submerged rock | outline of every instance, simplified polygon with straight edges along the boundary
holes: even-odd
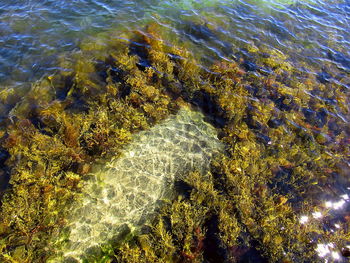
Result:
[[[191,22],[186,22],[185,25],[184,32],[189,38],[191,40],[196,43],[197,42],[201,40],[209,41],[210,40],[217,39],[218,37],[216,33],[210,29],[209,30],[208,26]]]
[[[137,231],[152,215],[160,200],[172,197],[173,181],[190,171],[199,171],[203,173],[208,172],[211,157],[222,149],[222,145],[218,139],[215,128],[204,121],[204,114],[186,109],[182,109],[174,116],[146,131],[141,132],[135,135],[132,142],[126,147],[124,153],[118,158],[111,161],[97,172],[92,174],[90,179],[85,184],[81,200],[75,204],[68,219],[68,238],[60,252],[60,259],[52,261],[71,260],[84,260],[91,251],[96,254],[99,246],[110,241],[117,241],[123,238],[125,231]]]

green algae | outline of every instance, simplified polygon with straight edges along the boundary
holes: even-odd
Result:
[[[200,67],[200,62],[186,49],[190,44],[175,40],[171,45],[164,40],[171,33],[151,23],[141,32],[124,32],[123,39],[115,37],[119,32],[104,37],[104,41],[84,43],[81,52],[61,61],[70,70],[48,77],[32,86],[32,90],[11,112],[11,118],[3,129],[2,146],[11,154],[6,163],[11,169],[11,187],[2,199],[0,233],[1,239],[0,248],[2,260],[6,262],[43,262],[54,253],[54,248],[49,246],[51,238],[69,224],[69,207],[85,188],[83,179],[90,174],[92,164],[100,163],[103,167],[106,159],[121,156],[125,146],[131,142],[133,135],[142,130],[150,131],[185,104],[189,103],[200,108],[217,129],[221,140],[226,145],[226,154],[210,162],[210,171],[205,174],[193,172],[179,178],[179,197],[160,206],[155,219],[133,236],[128,236],[123,243],[102,245],[101,252],[87,256],[87,261],[150,262],[220,262],[240,261],[248,254],[270,262],[320,262],[316,250],[319,244],[333,244],[335,254],[349,242],[349,221],[346,213],[335,219],[340,228],[334,229],[311,215],[318,211],[326,221],[334,219],[333,212],[319,199],[331,188],[326,198],[337,199],[343,192],[331,187],[339,183],[348,184],[349,129],[346,120],[349,115],[349,92],[346,84],[350,77],[344,76],[334,81],[322,83],[317,78],[318,67],[305,64],[298,65],[286,55],[263,45],[246,44],[245,48],[256,67],[246,67],[245,56],[235,61],[226,59],[217,61],[207,71]],[[9,104],[14,95],[3,92],[1,99]],[[331,65],[327,65],[329,73],[336,77],[339,70]],[[132,47],[127,39],[141,43],[144,48]],[[305,215],[310,219],[306,225],[302,219]],[[299,71],[302,66],[309,71]]]

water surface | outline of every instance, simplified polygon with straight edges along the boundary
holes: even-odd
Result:
[[[303,193],[303,198],[309,196],[315,210],[304,213],[297,196],[292,195],[298,191],[289,181],[300,167],[308,167],[311,177],[316,170],[305,156],[297,156],[295,162],[279,167],[271,179],[268,186],[276,193],[287,196],[300,220],[300,224],[312,224],[317,220],[322,222],[329,233],[334,232],[340,225],[349,221],[350,171],[350,159],[343,154],[349,151],[349,140],[350,42],[350,4],[349,0],[329,1],[261,1],[257,0],[237,1],[109,1],[105,0],[55,1],[17,1],[3,0],[0,4],[0,94],[3,102],[0,106],[0,120],[7,128],[16,121],[16,105],[24,101],[31,86],[39,79],[51,79],[56,74],[70,73],[73,68],[78,68],[73,57],[82,54],[97,68],[106,66],[90,50],[98,50],[101,46],[109,44],[115,40],[125,40],[131,55],[138,57],[137,67],[143,71],[148,68],[158,70],[155,65],[151,65],[147,53],[150,47],[139,39],[129,39],[130,32],[149,35],[148,27],[156,26],[168,34],[163,44],[170,47],[181,44],[189,51],[203,71],[218,76],[222,73],[215,72],[215,66],[225,68],[224,62],[236,64],[251,81],[244,86],[248,92],[241,100],[248,98],[247,109],[244,123],[266,149],[268,154],[292,147],[272,140],[275,129],[283,126],[283,136],[304,133],[298,140],[305,140],[305,151],[317,161],[327,153],[334,161],[334,167],[322,167],[324,175],[322,180],[308,183],[320,186],[318,190]],[[347,261],[346,257],[339,252],[350,247],[336,248],[332,242],[316,235],[311,241],[316,246],[316,254],[325,261]],[[212,110],[212,100],[198,96],[190,102],[200,105],[206,114]],[[264,107],[270,104],[274,105],[270,120],[264,125]],[[228,126],[231,120],[217,118],[214,122],[218,129]],[[56,100],[63,101],[69,94],[68,90],[54,96]],[[8,152],[1,151],[0,164],[5,167],[5,161],[9,156]],[[41,122],[31,115],[30,121],[40,129]],[[5,138],[10,131],[2,129],[0,134]],[[182,59],[173,54],[167,54],[175,61]],[[262,84],[257,81],[267,76],[272,76]],[[236,99],[233,91],[226,95],[232,100]],[[1,173],[9,173],[6,166]],[[106,72],[100,69],[100,77]],[[102,77],[106,82],[107,76]],[[300,90],[295,92],[297,86]]]

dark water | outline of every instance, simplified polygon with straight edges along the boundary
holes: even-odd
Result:
[[[169,29],[173,33],[168,40],[171,44],[172,37],[190,41],[189,49],[199,58],[204,68],[219,59],[243,61],[244,70],[264,74],[263,70],[258,67],[250,56],[250,52],[245,49],[247,45],[265,48],[271,52],[288,56],[287,60],[302,72],[314,74],[319,83],[338,83],[346,90],[350,89],[350,0],[328,1],[196,1],[154,1],[150,0],[136,1],[89,0],[65,1],[39,1],[31,0],[23,1],[1,0],[0,7],[0,90],[11,88],[19,90],[30,85],[33,81],[63,69],[59,61],[71,53],[79,50],[86,39],[97,39],[110,29],[121,31],[134,30],[142,30],[146,24],[152,22]],[[335,194],[330,200],[328,195],[320,197],[327,207],[336,214],[342,209],[348,208],[350,192],[348,179],[341,178],[336,186]],[[318,244],[318,254],[322,257],[329,256],[336,260],[339,255],[333,253],[331,244]],[[341,110],[335,110],[334,117],[345,123],[349,123],[350,116],[343,114]],[[312,218],[317,219],[323,216],[316,210],[314,214],[301,216],[300,222],[306,223]],[[305,94],[323,102],[332,99],[304,90]],[[344,167],[344,175],[349,176],[349,163],[347,160]],[[304,114],[306,118],[314,114],[305,109]],[[311,73],[306,65],[312,66],[315,70]],[[322,112],[316,116],[322,121]]]

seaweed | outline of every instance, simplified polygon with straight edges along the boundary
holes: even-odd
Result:
[[[330,243],[326,259],[332,261],[332,253],[348,258],[349,217],[343,196],[349,184],[349,130],[347,119],[350,113],[348,79],[338,76],[339,69],[330,65],[325,74],[323,65],[298,65],[281,52],[268,46],[247,44],[236,54],[235,61],[221,58],[205,68],[201,65],[200,58],[190,53],[188,40],[170,38],[170,30],[151,23],[141,31],[116,32],[104,35],[99,41],[89,40],[82,43],[81,50],[60,61],[66,70],[44,78],[33,84],[29,93],[22,98],[11,89],[0,92],[0,99],[3,104],[1,116],[4,120],[1,124],[1,177],[10,184],[2,198],[0,230],[0,259],[5,262],[44,262],[56,255],[52,237],[59,235],[63,245],[67,240],[64,231],[70,206],[79,196],[92,170],[104,165],[108,159],[119,157],[135,133],[149,129],[184,107],[200,108],[215,126],[225,149],[222,155],[210,161],[210,171],[206,174],[195,172],[180,175],[175,189],[180,189],[174,197],[163,201],[156,212],[157,216],[136,235],[126,230],[122,241],[103,244],[86,257],[86,261],[121,262],[319,262],[318,249]],[[212,30],[196,24],[193,33],[197,38],[212,38]],[[345,55],[332,52],[330,58],[341,64],[347,64]],[[335,212],[334,204],[344,204],[344,212]],[[114,37],[123,33],[123,38]],[[330,200],[326,205],[322,200]]]

